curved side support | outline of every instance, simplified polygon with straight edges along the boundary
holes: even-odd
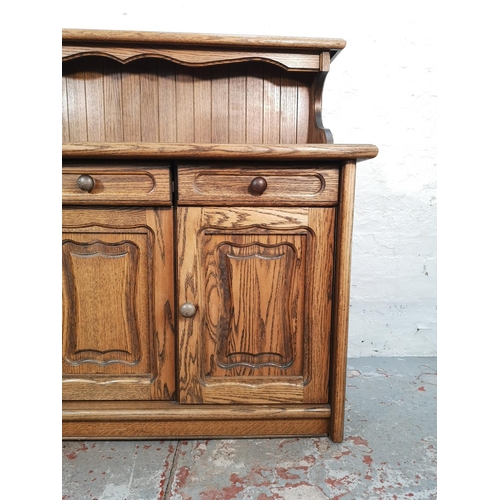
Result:
[[[314,81],[312,87],[312,101],[310,121],[310,127],[308,141],[310,143],[321,143],[334,144],[333,136],[330,130],[324,127],[322,117],[322,98],[324,83],[330,67],[330,52],[323,52],[320,56],[320,71]]]

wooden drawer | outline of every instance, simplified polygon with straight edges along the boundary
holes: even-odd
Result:
[[[315,165],[307,166],[303,164],[294,166],[289,164],[285,167],[279,166],[253,166],[225,167],[221,165],[213,165],[205,166],[183,164],[178,167],[178,205],[188,205],[243,206],[248,205],[265,206],[278,205],[330,206],[338,204],[338,191],[339,169],[334,167],[319,167]]]
[[[152,168],[148,166],[135,165],[133,166],[81,164],[63,165],[62,176],[62,203],[69,205],[131,205],[168,206],[172,205],[170,170],[164,167]]]

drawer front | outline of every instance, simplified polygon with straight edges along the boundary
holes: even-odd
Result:
[[[131,205],[170,206],[172,202],[170,172],[169,168],[151,168],[146,166],[142,167],[138,165],[131,166],[112,166],[83,164],[79,165],[72,164],[71,166],[63,166],[62,175],[62,204],[79,205]]]
[[[178,205],[186,205],[195,204],[199,205],[238,206],[250,205],[267,206],[278,205],[291,206],[295,205],[312,206],[332,206],[338,204],[338,191],[339,169],[334,167],[300,166],[274,167],[266,168],[247,166],[226,168],[219,166],[201,166],[184,164],[179,166],[178,173]]]

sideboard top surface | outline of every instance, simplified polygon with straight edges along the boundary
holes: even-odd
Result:
[[[148,159],[165,160],[169,159],[180,160],[278,160],[282,161],[309,160],[340,160],[355,159],[359,161],[377,157],[378,149],[375,145],[367,144],[242,144],[160,143],[96,143],[82,142],[80,143],[63,143],[62,152],[63,159],[69,160],[84,159]]]

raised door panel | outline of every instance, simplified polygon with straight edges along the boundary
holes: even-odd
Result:
[[[197,307],[193,317],[179,317],[179,394],[181,403],[326,403],[328,399],[328,376],[331,323],[334,208],[247,209],[243,208],[178,207],[179,261],[179,303],[190,302]]]
[[[90,209],[64,208],[63,213],[63,241],[62,250],[63,272],[63,398],[71,400],[133,400],[170,399],[174,397],[175,384],[173,314],[172,209]]]

